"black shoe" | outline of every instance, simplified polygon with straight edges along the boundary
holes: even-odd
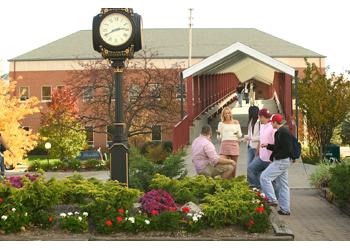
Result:
[[[288,216],[290,215],[290,212],[286,212],[282,210],[278,210],[278,214]]]

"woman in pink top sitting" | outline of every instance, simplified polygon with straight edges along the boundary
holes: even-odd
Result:
[[[221,122],[219,122],[217,131],[219,140],[221,140],[220,151],[220,155],[233,160],[237,163],[239,154],[239,141],[242,135],[240,124],[238,120],[233,119],[231,110],[229,107],[225,107],[221,114]],[[232,177],[236,177],[236,167],[233,172]]]

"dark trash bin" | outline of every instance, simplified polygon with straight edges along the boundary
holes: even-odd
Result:
[[[337,161],[338,163],[340,160],[340,147],[339,145],[331,144],[325,146],[325,159],[329,160],[329,161],[333,162]]]

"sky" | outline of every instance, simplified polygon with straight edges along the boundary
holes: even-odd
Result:
[[[350,34],[348,20],[350,1],[342,0],[219,0],[212,1],[204,0],[200,1],[196,0],[130,0],[126,1],[116,0],[19,0],[0,0],[0,75],[8,71],[8,60],[78,31],[91,29],[93,16],[99,13],[102,7],[129,7],[142,16],[144,28],[187,28],[189,23],[189,8],[193,8],[193,28],[255,28],[313,51],[326,56],[326,63],[330,72],[343,73],[350,68]]]

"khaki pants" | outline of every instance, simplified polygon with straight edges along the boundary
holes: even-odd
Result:
[[[222,176],[222,174],[226,172],[231,170],[231,171],[235,168],[233,165],[229,164],[218,164],[214,166],[210,165],[209,165],[206,167],[198,174],[207,176],[211,177],[214,177],[219,175]]]

